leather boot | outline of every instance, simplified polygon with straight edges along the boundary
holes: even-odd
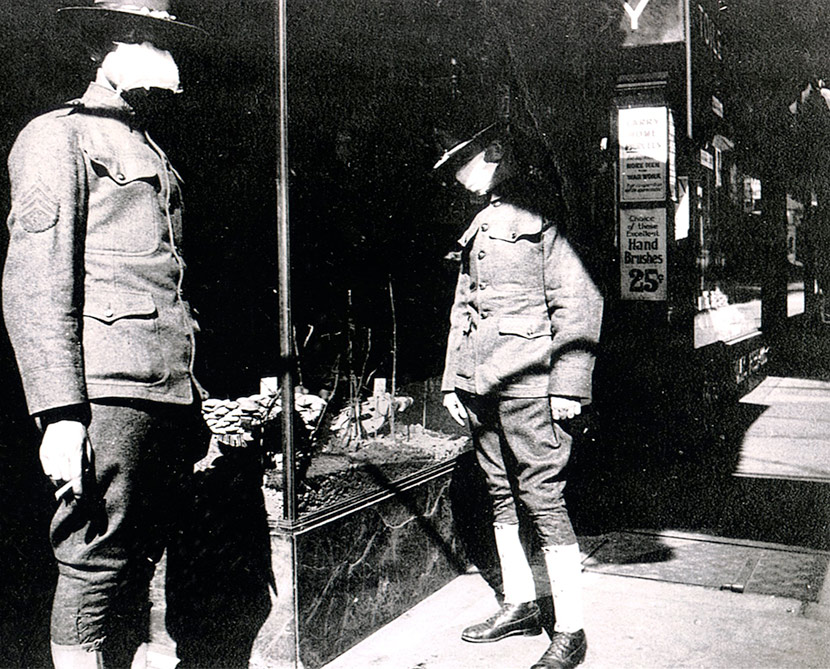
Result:
[[[88,651],[82,645],[62,645],[51,643],[51,650],[52,658],[55,669],[103,669],[104,666],[101,652],[97,650]]]
[[[519,604],[503,604],[498,612],[483,622],[464,629],[461,636],[464,641],[475,643],[484,643],[498,641],[506,637],[515,635],[534,636],[542,633],[539,608],[535,602],[527,602]]]
[[[571,669],[579,664],[584,660],[587,648],[587,643],[584,631],[580,630],[574,633],[555,632],[552,638],[552,642],[548,649],[530,669]]]

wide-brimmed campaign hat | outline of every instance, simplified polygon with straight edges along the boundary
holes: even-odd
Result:
[[[439,142],[444,152],[433,167],[434,170],[440,168],[459,167],[476,155],[486,149],[492,142],[503,137],[505,133],[504,123],[495,122],[478,131],[468,139],[460,141],[444,133],[437,133]]]
[[[69,6],[58,9],[58,16],[70,22],[83,33],[89,35],[111,35],[135,29],[149,32],[163,39],[176,42],[181,41],[199,40],[207,36],[207,32],[198,26],[181,21],[172,11],[173,0],[92,0],[92,4],[81,6]]]

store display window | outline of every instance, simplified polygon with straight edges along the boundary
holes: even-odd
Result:
[[[805,313],[805,244],[806,235],[804,222],[805,214],[804,204],[787,195],[787,316],[791,317]]]
[[[470,24],[462,36],[440,7],[368,2],[349,7],[348,18],[338,3],[288,2],[287,6],[288,206],[291,240],[291,285],[296,422],[293,431],[293,470],[297,512],[300,518],[397,489],[403,482],[450,462],[468,447],[468,433],[452,421],[441,403],[440,380],[457,268],[453,251],[467,214],[455,191],[436,181],[431,168],[440,154],[435,128],[476,127],[476,115],[447,118],[459,98],[466,100],[468,113],[484,108],[478,81],[469,75],[467,46],[477,28]],[[283,478],[279,423],[271,420],[263,435],[266,448],[275,455],[266,477],[266,495],[282,495]],[[255,402],[276,392],[280,377],[265,378]],[[423,35],[434,41],[433,48],[424,49]]]
[[[736,165],[729,163],[729,154],[713,147],[713,178],[698,184],[694,204],[696,211],[699,249],[698,258],[699,275],[696,299],[696,313],[694,321],[694,346],[698,348],[720,341],[728,343],[735,342],[759,332],[761,326],[761,288],[766,265],[767,252],[761,208],[762,200],[762,185],[760,179],[741,175]]]

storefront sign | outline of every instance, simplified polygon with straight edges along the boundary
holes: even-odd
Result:
[[[724,36],[718,24],[719,18],[719,4],[713,0],[688,0],[689,21],[687,39],[686,67],[687,85],[687,132],[690,137],[694,136],[700,140],[722,131],[724,121],[727,114],[723,104],[727,86],[724,68],[724,60],[727,56],[724,47]]]
[[[714,158],[713,154],[701,148],[700,153],[700,164],[708,169],[713,170],[714,168]]]
[[[624,9],[630,20],[631,30],[638,30],[639,26],[639,19],[648,4],[649,0],[639,0],[637,3],[636,8],[631,5],[628,1],[624,2]]]
[[[735,379],[736,384],[740,384],[762,368],[768,363],[769,349],[768,345],[753,350],[737,359],[734,363]]]
[[[722,33],[715,22],[704,8],[702,4],[698,4],[696,13],[697,15],[697,37],[708,49],[714,58],[722,62],[723,59],[723,37]]]
[[[621,298],[631,300],[666,300],[667,253],[667,225],[665,208],[638,208],[620,210],[620,236]]]
[[[647,46],[661,44],[678,43],[684,41],[684,18],[686,3],[690,0],[628,0],[621,2],[622,8],[620,15],[620,31],[623,36],[623,46]]]
[[[669,152],[668,121],[668,110],[665,106],[649,107],[619,108],[618,115],[620,202],[662,201],[666,198],[667,165]]]

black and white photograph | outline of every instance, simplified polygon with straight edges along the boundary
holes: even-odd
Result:
[[[830,664],[830,5],[821,0],[7,0],[0,7],[0,423],[0,669],[824,669]]]

